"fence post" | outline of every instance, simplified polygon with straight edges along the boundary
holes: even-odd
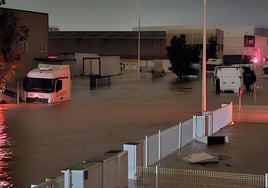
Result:
[[[179,140],[178,145],[178,149],[182,148],[181,147],[181,143],[182,137],[181,139],[182,135],[182,124],[180,121],[179,126],[179,138],[178,142]]]
[[[266,173],[265,176],[265,188],[268,188],[268,173]]]
[[[210,112],[206,115],[208,116],[207,122],[208,120],[207,124],[208,122],[208,136],[210,136],[214,134],[214,123],[213,125],[214,119],[214,112]]]
[[[148,138],[149,137],[145,136],[145,166],[147,169],[148,165]]]
[[[70,169],[66,169],[68,170],[63,170],[60,172],[64,173],[64,188],[71,188],[71,173]]]
[[[128,152],[128,179],[136,179],[136,174],[137,174],[136,170],[137,166],[137,143],[126,143],[126,145],[125,143],[123,147],[124,149],[124,150]]]
[[[159,129],[158,136],[158,161],[162,160],[161,159],[161,132]]]
[[[106,176],[105,178],[106,170],[106,160],[103,160],[102,165],[102,187],[105,188],[106,188],[106,180],[105,182]]]
[[[157,164],[155,168],[156,178],[156,188],[158,188],[158,166]]]
[[[196,139],[196,127],[197,121],[196,123],[197,119],[197,116],[195,115],[193,115],[193,139]]]
[[[230,113],[231,121],[233,121],[233,104],[234,103],[230,102],[231,107],[230,108]]]
[[[85,179],[84,174],[84,170],[73,170],[71,171],[72,177],[72,186],[70,187],[75,187],[84,188],[84,177]]]

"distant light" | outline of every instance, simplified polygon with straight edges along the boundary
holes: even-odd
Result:
[[[48,56],[48,59],[58,59],[58,56],[50,55],[52,56]]]
[[[239,97],[242,97],[243,93],[243,88],[241,87],[239,87],[239,92],[238,93]]]
[[[258,63],[259,62],[258,58],[254,57],[253,59],[253,63]]]
[[[237,123],[235,121],[231,121],[230,124],[232,126],[233,126]]]

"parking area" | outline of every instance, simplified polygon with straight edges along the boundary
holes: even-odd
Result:
[[[266,174],[268,171],[268,162],[267,164],[268,152],[266,144],[268,141],[268,120],[267,116],[268,112],[268,107],[264,106],[250,106],[244,107],[243,111],[238,112],[237,109],[238,108],[235,104],[234,109],[234,117],[235,124],[226,126],[215,134],[217,136],[227,136],[228,138],[226,143],[209,145],[205,143],[197,141],[192,142],[167,157],[159,162],[159,166],[166,168],[181,168],[225,172],[232,172],[250,174]],[[194,164],[189,163],[185,158],[193,154],[196,154],[205,152],[213,156],[219,157],[217,162],[209,162]]]

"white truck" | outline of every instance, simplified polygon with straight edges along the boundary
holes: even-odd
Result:
[[[27,102],[32,102],[51,103],[70,100],[70,65],[59,65],[43,64],[39,63],[37,68],[34,69],[29,72],[26,77],[23,81],[24,99]]]
[[[216,88],[216,93],[227,92],[239,93],[239,92],[240,87],[243,91],[243,84],[244,86],[243,77],[243,69],[242,67],[226,66],[217,66],[219,67],[215,67],[214,74],[214,81]]]
[[[121,63],[120,56],[100,56],[99,58],[85,57],[83,59],[83,75],[85,76],[89,76],[93,75],[101,77],[117,75],[121,74]]]

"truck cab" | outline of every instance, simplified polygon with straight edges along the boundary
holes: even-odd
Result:
[[[69,65],[57,65],[39,64],[37,68],[32,70],[28,73],[26,79],[25,77],[23,83],[24,97],[25,102],[33,102],[50,103],[70,100],[70,69]]]

